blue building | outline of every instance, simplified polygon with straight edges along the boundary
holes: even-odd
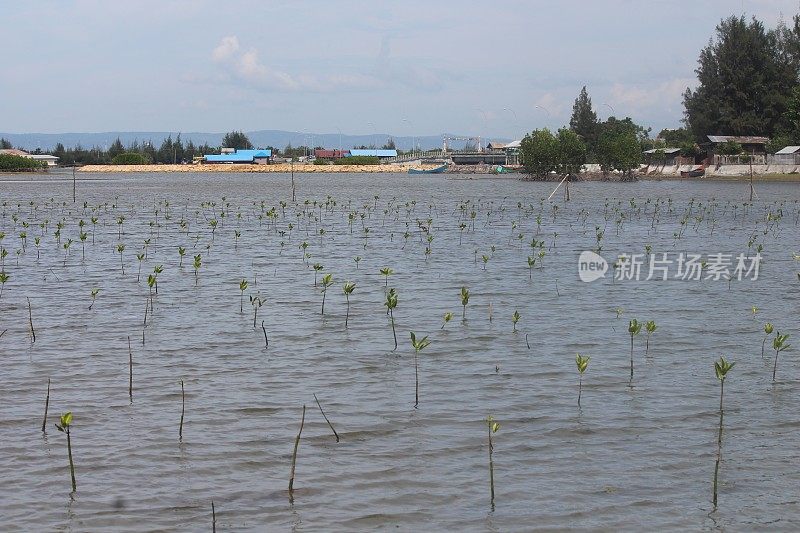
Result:
[[[204,155],[202,160],[206,163],[241,164],[268,164],[272,155],[272,150],[268,149],[250,149],[246,150],[237,150],[231,153],[216,154]]]

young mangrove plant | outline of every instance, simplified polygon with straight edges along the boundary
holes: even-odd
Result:
[[[629,321],[629,326],[628,331],[630,335],[631,348],[630,351],[630,378],[632,382],[634,374],[634,360],[633,356],[634,342],[634,337],[640,333],[642,326],[642,324],[635,319]]]
[[[388,287],[388,277],[394,273],[394,272],[391,268],[385,267],[380,269],[380,274],[384,276],[385,280],[385,287]]]
[[[56,424],[55,427],[61,432],[66,433],[68,449],[68,456],[70,469],[72,492],[76,492],[76,483],[74,465],[71,447],[71,438],[70,429],[73,418],[72,412],[68,412],[60,416],[60,424]]]
[[[198,272],[200,268],[202,263],[201,260],[201,254],[199,254],[194,256],[193,265],[194,272],[195,276],[195,284],[197,287],[198,281]]]
[[[717,457],[716,458],[713,482],[713,497],[712,499],[714,508],[716,511],[718,499],[718,476],[721,457],[722,434],[723,428],[723,417],[724,413],[723,408],[724,384],[727,373],[734,367],[735,362],[728,363],[722,356],[719,361],[715,362],[715,373],[717,378],[720,382],[719,420]]]
[[[95,304],[96,298],[100,290],[99,288],[96,288],[92,289],[90,294],[91,296],[91,303],[89,307],[87,308],[90,310],[92,309],[94,304]]]
[[[136,278],[137,284],[140,280],[140,276],[142,263],[145,258],[145,253],[142,252],[135,255],[139,263],[138,267],[137,276],[137,280]]]
[[[453,317],[453,313],[448,311],[444,313],[443,319],[443,323],[440,329],[444,329],[447,324]]]
[[[186,249],[183,247],[178,247],[179,259],[179,268],[183,267],[182,266],[182,261],[184,256],[186,252]]]
[[[323,296],[321,310],[321,314],[324,315],[324,308],[327,290],[328,287],[333,284],[332,274],[327,274],[323,276],[321,281],[323,286],[322,293],[323,291]]]
[[[581,354],[577,354],[576,359],[576,365],[579,372],[579,386],[578,405],[579,409],[581,405],[582,383],[582,377],[588,366],[590,360],[590,356],[582,356]]]
[[[774,329],[772,324],[770,323],[766,323],[764,327],[765,336],[762,342],[762,350],[761,355],[763,359],[764,356],[765,344],[769,337],[773,332]]]
[[[535,265],[536,260],[534,257],[528,256],[527,259],[527,263],[529,270],[529,280],[532,280],[532,270]]]
[[[251,295],[250,294],[249,299],[254,311],[254,315],[253,326],[254,330],[256,327],[257,315],[259,308],[263,305],[263,301],[259,293],[255,296]]]
[[[430,344],[427,335],[418,341],[416,338],[414,331],[410,332],[411,342],[415,352],[415,401],[414,408],[418,408],[419,389],[418,366],[418,359],[420,351],[421,351]]]
[[[356,284],[353,282],[346,281],[343,285],[343,292],[346,298],[347,303],[346,318],[345,327],[348,328],[349,314],[350,306],[349,297],[353,292],[355,290]]]
[[[394,288],[390,288],[386,295],[386,300],[385,305],[390,315],[390,320],[395,344],[394,349],[397,350],[397,341],[394,321],[393,318],[393,311],[396,307],[398,302],[397,292]]]
[[[515,310],[512,316],[513,332],[516,333],[516,325],[519,320],[520,320],[521,316],[518,311],[519,310]]]
[[[248,286],[248,282],[246,279],[242,279],[239,283],[240,295],[240,313],[243,313],[243,295]]]
[[[785,342],[790,338],[788,334],[781,335],[780,332],[776,332],[776,336],[773,340],[773,348],[776,354],[775,357],[774,362],[772,379],[773,383],[775,383],[778,358],[779,353],[789,348],[791,346]]]
[[[460,293],[461,302],[462,306],[462,320],[466,320],[466,308],[468,304],[470,296],[470,291],[466,287],[462,287]]]
[[[324,269],[323,265],[319,264],[314,264],[313,267],[314,272],[315,276],[314,281],[314,287],[317,287],[317,274]]]
[[[488,430],[489,458],[490,489],[491,500],[490,498],[492,510],[494,510],[495,506],[494,472],[493,469],[493,435],[500,429],[500,424],[494,420],[494,418],[490,415],[485,420]]]
[[[4,288],[5,283],[9,281],[10,277],[6,272],[2,271],[0,271],[0,297],[2,297],[2,293]]]
[[[656,322],[651,320],[645,323],[645,328],[647,332],[646,341],[646,350],[645,355],[649,354],[649,341],[652,334],[656,331],[657,327]]]
[[[119,253],[120,257],[121,268],[123,277],[125,273],[124,270],[123,253],[125,249],[125,245],[123,244],[118,244],[117,247],[117,252]]]

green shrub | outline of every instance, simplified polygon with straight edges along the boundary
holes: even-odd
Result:
[[[142,165],[149,164],[150,162],[149,158],[143,154],[136,152],[125,152],[115,156],[112,160],[112,165]]]
[[[7,154],[0,154],[0,171],[29,171],[44,170],[48,167],[46,162],[37,160],[22,156]]]
[[[730,140],[719,144],[717,147],[716,152],[719,155],[740,155],[743,151],[742,145],[734,141]]]
[[[348,156],[350,157],[345,157],[335,160],[333,164],[340,165],[379,165],[379,158],[376,156]]]
[[[313,164],[316,165],[329,165],[333,162],[329,159],[320,158],[316,158]]]

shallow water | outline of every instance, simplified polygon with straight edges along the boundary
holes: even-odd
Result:
[[[800,528],[800,473],[797,469],[800,385],[795,347],[781,353],[775,384],[771,381],[773,351],[761,358],[764,322],[770,321],[796,345],[798,330],[800,228],[797,184],[759,183],[756,205],[746,208],[747,184],[694,182],[572,183],[570,201],[543,202],[555,185],[503,179],[453,180],[438,176],[296,175],[298,206],[292,205],[289,175],[164,175],[102,175],[78,181],[76,205],[68,178],[0,177],[6,282],[0,301],[0,428],[0,510],[4,530],[136,531],[208,529],[214,500],[219,530],[467,530],[596,529],[651,530]],[[646,281],[578,280],[577,255],[596,246],[595,225],[605,230],[601,255],[653,252],[746,253],[753,233],[764,257],[758,281]],[[726,382],[719,509],[712,513],[711,492],[717,439],[719,390],[712,363],[722,355],[737,362]],[[74,413],[72,436],[78,491],[71,496],[65,437],[52,426],[67,409]],[[658,322],[646,357],[644,330],[635,342],[635,377],[630,384],[628,319]],[[398,291],[396,352],[384,303],[384,266],[394,269],[388,283]],[[298,246],[308,241],[309,264],[320,263],[334,278],[321,316],[322,293]],[[495,508],[490,506],[486,415],[502,424],[494,436]],[[414,353],[408,338],[411,330],[432,340],[419,356],[420,402],[414,409]],[[293,503],[287,491],[291,455],[304,403],[307,409],[299,450]],[[142,345],[142,326],[149,289],[146,280],[156,265],[163,265]],[[527,269],[531,238],[545,241],[543,268]],[[577,351],[591,356],[578,409]],[[341,283],[355,281],[347,330]],[[182,444],[177,440],[181,408],[180,380],[185,380],[186,410]],[[43,436],[41,426],[48,377],[52,379],[48,429]],[[134,353],[133,402],[128,399],[128,336]],[[316,394],[342,440],[337,445],[312,396]],[[255,329],[248,294],[264,298]],[[463,322],[459,291],[463,285],[472,293]],[[138,284],[136,254],[151,239]],[[33,241],[43,219],[50,220],[38,253]],[[433,237],[430,256],[417,220],[428,227]],[[36,342],[30,340],[26,297],[30,297]],[[85,260],[79,239],[78,219],[86,220]],[[324,201],[329,194],[336,203],[316,209],[302,200]],[[26,251],[18,256],[20,230],[28,232]],[[55,242],[56,221],[63,217],[62,246]],[[673,237],[692,201],[682,238]],[[241,314],[239,280],[249,279]],[[191,259],[203,255],[196,285]],[[456,315],[442,331],[442,316],[447,310]],[[116,244],[125,243],[122,273]],[[511,318],[516,309],[522,315],[514,333]],[[359,212],[349,232],[347,212]],[[779,224],[764,220],[782,209]],[[90,291],[101,289],[91,311]],[[178,246],[188,248],[180,268]],[[73,238],[66,261],[63,242]],[[264,214],[275,206],[275,224]],[[117,217],[125,216],[119,240]]]

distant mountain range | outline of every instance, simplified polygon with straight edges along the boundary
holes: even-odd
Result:
[[[261,130],[245,132],[253,145],[260,148],[273,147],[282,149],[289,144],[293,146],[321,146],[331,149],[347,149],[359,146],[382,145],[392,137],[398,149],[409,150],[414,143],[420,149],[441,148],[443,136],[456,136],[451,134],[432,135],[415,137],[407,136],[396,136],[385,133],[379,133],[367,135],[350,135],[335,133],[318,134],[277,130]],[[126,147],[136,141],[140,144],[150,141],[157,148],[167,136],[172,135],[173,141],[178,132],[103,132],[99,133],[0,133],[0,138],[6,139],[18,148],[32,151],[38,148],[46,152],[54,149],[59,142],[68,148],[79,145],[85,148],[99,147],[106,150],[118,137]],[[206,143],[211,146],[219,146],[225,133],[181,132],[181,139],[185,145],[191,139],[196,145]],[[453,141],[450,146],[458,148],[465,144],[465,141]],[[488,139],[505,143],[511,139]]]

